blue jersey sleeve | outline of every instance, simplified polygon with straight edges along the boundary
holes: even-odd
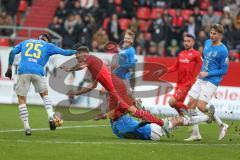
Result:
[[[227,73],[229,60],[228,57],[228,52],[227,50],[223,50],[221,55],[220,58],[220,69],[216,69],[208,72],[208,76],[221,76]]]
[[[22,42],[20,43],[13,48],[10,53],[9,56],[8,64],[11,65],[12,65],[14,61],[15,55],[20,53],[22,48],[22,43],[24,42]]]
[[[49,44],[48,47],[48,54],[51,56],[56,54],[60,54],[66,56],[70,56],[77,53],[77,51],[76,50],[66,49],[67,50],[58,47],[52,44]]]
[[[128,52],[124,53],[126,54],[125,57],[126,55],[126,60],[124,64],[120,64],[120,67],[127,69],[131,67],[134,67],[132,66],[136,64],[135,50],[132,48],[126,51]]]

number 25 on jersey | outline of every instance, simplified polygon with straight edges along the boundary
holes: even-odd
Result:
[[[26,45],[27,49],[25,53],[25,56],[30,57],[32,57],[38,59],[42,56],[41,55],[42,52],[40,48],[44,46],[41,44],[27,43]],[[35,53],[29,53],[33,48],[34,52]]]

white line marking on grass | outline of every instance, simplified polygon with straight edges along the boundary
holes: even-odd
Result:
[[[47,144],[60,144],[83,145],[120,145],[152,145],[177,146],[218,146],[220,147],[232,145],[230,146],[240,146],[240,144],[236,144],[218,143],[212,143],[214,144],[208,143],[210,144],[202,143],[203,144],[195,143],[182,143],[172,142],[166,143],[168,142],[160,142],[162,141],[156,142],[128,142],[125,140],[122,141],[124,142],[116,142],[110,141],[100,142],[96,142],[78,141],[60,141],[54,140],[56,141],[36,140],[12,140],[0,139],[0,142],[6,142],[23,143],[30,143]]]
[[[77,126],[69,126],[57,127],[57,130],[66,129],[81,128],[94,128],[103,127],[107,127],[110,125],[81,125]],[[22,132],[25,130],[23,129],[12,129],[8,130],[0,130],[0,133],[4,133],[15,132]],[[51,130],[48,128],[34,128],[30,130],[34,131],[40,131]]]

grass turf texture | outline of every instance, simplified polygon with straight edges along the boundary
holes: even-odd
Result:
[[[208,125],[201,125],[200,127],[203,138],[203,140],[199,142],[184,142],[183,139],[189,136],[190,128],[188,127],[183,127],[174,131],[171,138],[164,137],[160,142],[156,142],[140,140],[131,140],[119,139],[113,134],[109,125],[109,120],[100,121],[96,122],[96,121],[65,122],[63,126],[64,128],[53,131],[48,130],[47,115],[43,107],[35,106],[28,106],[30,117],[30,124],[32,128],[46,128],[32,131],[32,136],[28,137],[24,135],[23,131],[18,129],[22,129],[22,125],[18,113],[17,105],[7,105],[1,104],[0,107],[0,127],[0,159],[16,160],[21,160],[32,159],[37,160],[41,159],[62,160],[89,159],[98,160],[116,159],[118,160],[125,159],[147,160],[166,159],[203,160],[211,160],[215,159],[219,160],[226,159],[231,160],[240,159],[240,121],[225,121],[231,126],[228,134],[223,141],[218,141],[218,128],[215,123]]]

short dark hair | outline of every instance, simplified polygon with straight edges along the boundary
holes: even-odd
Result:
[[[47,42],[51,42],[51,37],[49,33],[42,33],[41,35],[40,33],[39,39],[45,40],[42,38],[45,38],[49,41]]]
[[[82,53],[85,52],[89,53],[89,48],[85,46],[82,46],[77,49],[78,53]]]
[[[195,42],[195,37],[191,34],[190,33],[186,33],[184,36],[184,37],[188,37],[193,39]]]
[[[219,33],[223,34],[224,32],[224,27],[220,24],[213,24],[210,29],[210,30],[213,29],[217,31]]]

